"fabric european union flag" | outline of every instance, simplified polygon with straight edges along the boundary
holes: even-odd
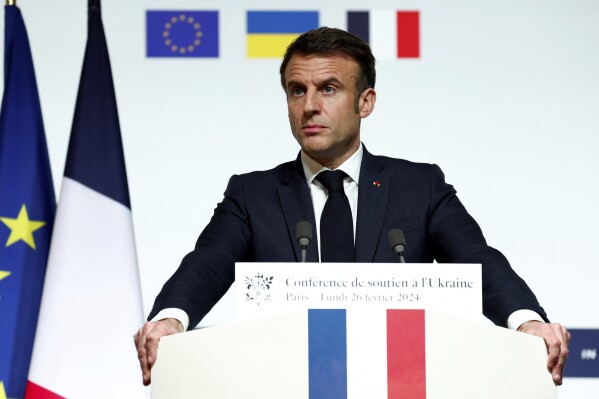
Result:
[[[0,115],[0,394],[3,387],[7,398],[23,398],[37,320],[56,205],[39,99],[30,48],[22,15],[16,6],[5,6],[5,21],[4,90]]]
[[[215,58],[219,56],[219,38],[218,11],[146,11],[147,51],[147,57],[211,57]]]

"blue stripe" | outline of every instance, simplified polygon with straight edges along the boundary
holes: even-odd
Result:
[[[335,310],[316,310],[312,309],[308,311],[309,365],[309,399],[323,399],[328,398],[347,399],[347,354],[346,331],[346,313],[345,309]]]
[[[64,175],[130,208],[128,185],[116,100],[109,58],[99,7],[90,7],[88,26],[88,37],[68,151]]]
[[[280,34],[297,33],[303,33],[319,27],[319,15],[318,11],[247,11],[247,33],[276,33]]]
[[[347,31],[357,36],[367,43],[369,43],[369,34],[370,30],[369,23],[369,11],[348,11],[347,16]]]

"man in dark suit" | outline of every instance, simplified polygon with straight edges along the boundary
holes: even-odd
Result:
[[[483,313],[496,324],[543,337],[548,347],[548,367],[556,383],[560,385],[570,335],[562,325],[549,323],[547,316],[526,284],[513,270],[500,252],[488,246],[478,225],[465,209],[437,166],[371,155],[360,142],[360,122],[373,111],[376,100],[374,59],[367,44],[349,33],[337,29],[321,28],[302,35],[288,48],[281,66],[281,82],[286,93],[291,131],[302,149],[297,159],[270,170],[232,177],[211,221],[199,237],[195,249],[184,258],[179,268],[161,290],[147,322],[136,334],[136,343],[145,385],[150,382],[150,369],[155,361],[159,337],[193,328],[225,293],[234,280],[234,263],[243,261],[298,262],[299,248],[295,241],[295,229],[298,222],[306,220],[311,222],[321,240],[308,248],[307,261],[397,262],[387,242],[387,232],[394,228],[402,228],[408,244],[405,255],[408,262],[479,263],[483,265]],[[339,199],[346,226],[350,250],[336,251],[350,257],[341,259],[328,255],[342,233],[340,228],[330,231],[330,203],[333,197]],[[335,189],[323,176],[336,175],[339,182]]]

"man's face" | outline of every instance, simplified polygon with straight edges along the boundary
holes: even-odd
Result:
[[[314,159],[325,166],[335,168],[345,161],[360,147],[360,119],[369,115],[374,105],[374,90],[368,88],[360,95],[357,111],[355,99],[357,79],[360,71],[359,66],[355,61],[340,57],[327,57],[315,55],[307,56],[293,55],[284,72],[290,125],[293,134],[303,150]]]

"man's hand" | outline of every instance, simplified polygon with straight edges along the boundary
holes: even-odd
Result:
[[[151,381],[151,369],[156,360],[157,354],[158,344],[161,337],[178,333],[183,332],[183,326],[178,320],[170,318],[152,322],[146,322],[138,331],[134,337],[134,341],[138,352],[138,358],[140,363],[144,385],[149,385]]]
[[[537,336],[543,338],[547,347],[548,357],[547,367],[551,374],[555,385],[562,385],[562,380],[563,370],[568,354],[568,346],[570,341],[571,335],[565,327],[557,323],[548,323],[536,321],[529,321],[522,324],[518,329],[518,331]]]

